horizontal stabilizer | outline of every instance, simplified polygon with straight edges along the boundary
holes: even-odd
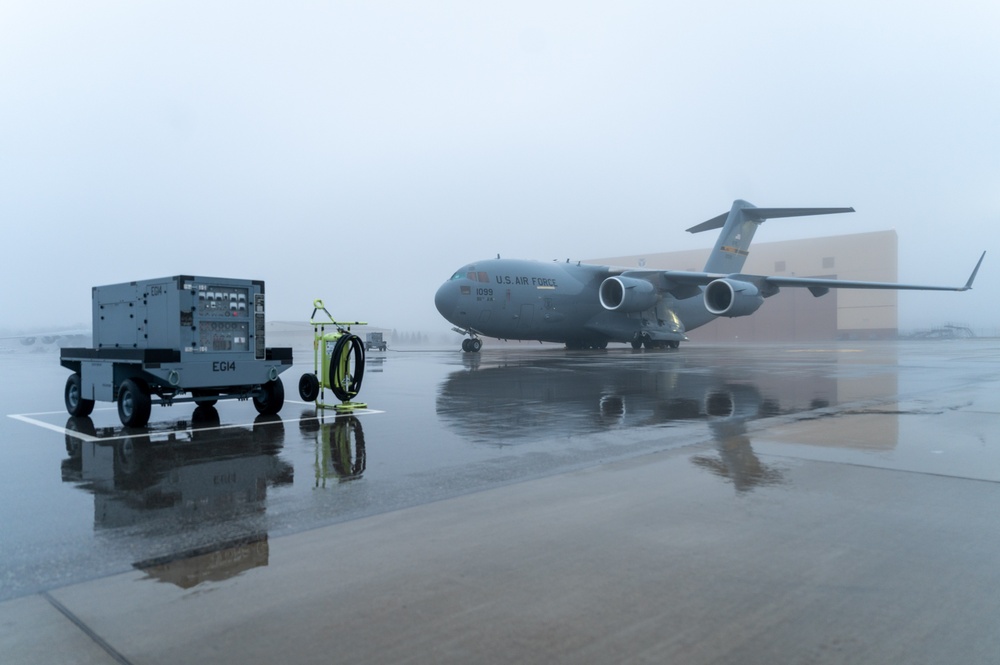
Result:
[[[777,218],[821,215],[854,212],[854,207],[822,208],[756,208],[750,207],[741,209],[744,218],[760,221]],[[727,212],[686,230],[692,234],[723,227],[731,212]]]

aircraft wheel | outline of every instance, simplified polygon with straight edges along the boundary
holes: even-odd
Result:
[[[470,351],[474,353],[478,353],[481,349],[482,345],[482,341],[478,338],[470,339]]]
[[[673,340],[669,342],[668,343],[669,348],[675,349],[679,348],[680,342],[676,340]]]
[[[149,392],[144,383],[140,380],[126,379],[120,386],[118,394],[118,412],[122,424],[128,427],[144,427],[148,422],[151,410],[151,400]]]
[[[254,406],[260,414],[269,415],[277,414],[283,406],[284,398],[284,388],[280,378],[277,378],[266,383],[261,386],[261,395],[253,397]]]
[[[81,386],[81,377],[79,373],[73,373],[68,378],[66,384],[64,394],[65,403],[67,410],[70,415],[80,417],[87,416],[93,411],[94,405],[94,400],[86,399],[82,397]]]
[[[319,381],[315,374],[311,373],[304,373],[300,379],[298,388],[301,399],[307,402],[312,402],[316,400],[319,394]]]
[[[470,345],[470,344],[472,340],[470,339],[463,339],[462,344],[462,350],[465,352],[471,352]]]
[[[642,338],[638,337],[632,340],[631,340],[630,344],[632,348],[637,350],[641,348],[643,343]]]

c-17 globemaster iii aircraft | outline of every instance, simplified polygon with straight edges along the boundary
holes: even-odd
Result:
[[[702,272],[638,269],[583,264],[504,259],[481,260],[462,267],[435,294],[436,307],[457,333],[470,336],[462,342],[463,351],[478,352],[482,345],[481,337],[563,343],[570,349],[605,348],[609,342],[629,343],[635,348],[676,347],[688,338],[684,334],[718,317],[749,316],[782,287],[807,287],[816,298],[834,288],[963,291],[970,289],[985,255],[984,251],[965,285],[960,287],[755,275],[741,273],[756,228],[767,219],[852,212],[854,208],[759,208],[743,200],[735,200],[730,211],[687,230],[693,233],[723,228]]]

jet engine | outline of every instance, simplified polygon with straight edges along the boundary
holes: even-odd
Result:
[[[745,316],[753,313],[762,305],[763,299],[756,286],[750,283],[731,279],[718,279],[708,284],[704,292],[704,303],[707,310],[711,313],[718,316],[734,317]]]
[[[659,298],[656,287],[650,282],[646,280],[619,276],[613,276],[606,279],[602,282],[599,291],[600,304],[607,310],[625,312],[625,313],[638,312],[651,308],[658,302]]]

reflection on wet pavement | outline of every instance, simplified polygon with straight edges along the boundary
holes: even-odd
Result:
[[[261,534],[229,543],[221,543],[190,552],[182,552],[159,558],[134,563],[134,567],[145,572],[149,577],[158,581],[173,584],[183,589],[189,589],[205,582],[216,582],[231,578],[253,568],[268,565],[269,549],[267,534]]]
[[[363,427],[361,421],[355,416],[326,417],[322,412],[318,417],[309,412],[304,412],[299,426],[304,438],[315,437],[316,451],[314,466],[316,488],[326,487],[327,480],[344,481],[355,480],[361,478],[365,469],[366,457]]]
[[[64,372],[38,353],[8,364],[8,403],[21,406],[22,420],[2,419],[5,521],[3,597],[134,567],[175,584],[203,584],[265,565],[275,536],[529,479],[660,451],[684,451],[692,474],[709,474],[742,495],[776,486],[788,489],[789,463],[804,458],[953,472],[978,477],[994,466],[974,462],[999,405],[968,386],[993,371],[973,347],[962,347],[962,360],[938,360],[916,345],[840,345],[825,347],[690,347],[679,352],[524,350],[514,347],[478,354],[442,352],[385,354],[367,380],[366,400],[381,411],[336,417],[289,400],[279,417],[257,417],[240,402],[195,408],[176,406],[156,411],[147,429],[122,428],[112,409],[77,418],[31,406],[58,403]],[[948,389],[956,395],[954,405],[938,406],[939,395]],[[973,424],[968,432],[950,425],[952,417]],[[943,436],[923,436],[950,427]]]

